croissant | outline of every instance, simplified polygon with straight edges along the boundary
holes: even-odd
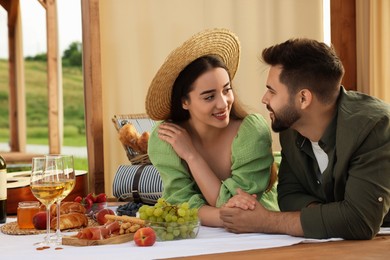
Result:
[[[88,226],[88,219],[85,214],[81,213],[77,213],[73,212],[74,213],[71,213],[60,215],[60,230],[70,229],[75,228],[79,228]],[[56,229],[57,227],[57,217],[54,217],[51,221],[50,225],[52,229]]]
[[[128,146],[134,150],[135,151],[139,151],[140,149],[137,143],[137,141],[140,136],[137,131],[133,124],[129,123],[126,123],[119,131],[119,138],[123,145]]]
[[[143,132],[141,136],[138,138],[137,143],[138,146],[140,150],[139,152],[143,153],[141,154],[146,154],[147,152],[148,143],[149,137],[150,136],[149,132]]]
[[[77,202],[62,202],[60,208],[60,215],[61,215],[74,212],[79,213],[85,214],[86,210],[84,206],[81,204]],[[51,216],[57,216],[57,212],[56,205],[53,205],[51,208]]]

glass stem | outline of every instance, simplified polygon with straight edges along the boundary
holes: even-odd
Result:
[[[60,212],[61,200],[57,200],[57,206],[56,204],[57,208],[57,228],[56,233],[57,237],[61,236],[60,225]]]
[[[51,205],[50,204],[46,206],[47,221],[46,222],[46,236],[45,241],[47,241],[47,243],[50,239],[50,212]]]

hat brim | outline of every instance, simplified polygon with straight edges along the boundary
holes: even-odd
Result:
[[[193,36],[182,44],[182,45],[171,52],[154,77],[149,87],[145,103],[146,112],[151,119],[156,120],[164,120],[169,119],[171,106],[171,94],[173,85],[180,72],[190,63],[200,57],[207,55],[218,55],[226,65],[229,71],[231,79],[233,79],[239,66],[240,52],[240,43],[236,35],[226,29],[208,29]]]

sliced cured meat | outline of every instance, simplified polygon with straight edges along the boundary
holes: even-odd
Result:
[[[118,232],[120,228],[120,224],[116,221],[101,226],[93,227],[88,227],[83,229],[79,231],[76,237],[80,239],[95,240],[100,240],[105,239]]]

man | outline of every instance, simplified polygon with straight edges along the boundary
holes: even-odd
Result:
[[[340,85],[344,72],[343,65],[333,49],[322,43],[307,39],[292,39],[264,50],[261,57],[270,67],[267,83],[267,90],[262,100],[269,111],[272,122],[272,129],[276,132],[280,132],[280,142],[282,149],[282,159],[279,171],[278,200],[281,212],[268,211],[254,200],[252,196],[241,191],[227,203],[219,213],[226,229],[234,233],[249,232],[278,233],[315,238],[340,237],[346,239],[371,239],[376,235],[382,225],[390,225],[390,204],[390,105],[377,99],[357,92],[347,91]],[[247,205],[248,210],[238,209],[239,205]]]

